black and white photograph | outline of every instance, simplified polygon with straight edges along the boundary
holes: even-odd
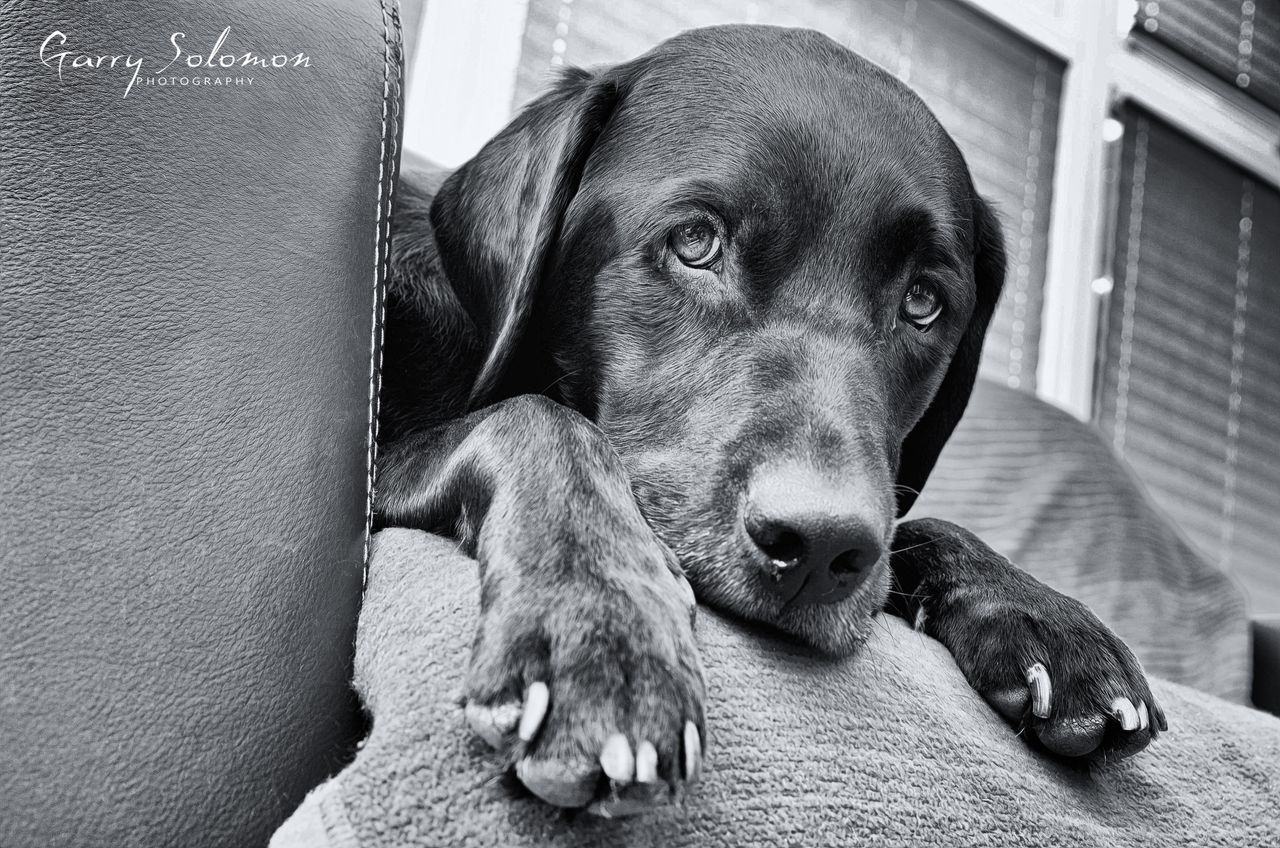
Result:
[[[0,25],[0,848],[370,848],[979,846],[1253,848],[1280,846],[1280,0],[3,0]]]

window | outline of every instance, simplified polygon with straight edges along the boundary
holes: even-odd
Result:
[[[1148,0],[1139,4],[1134,31],[1137,37],[1160,43],[1209,71],[1223,81],[1248,93],[1272,110],[1280,110],[1280,4],[1273,0],[1241,0],[1237,3],[1218,0]]]
[[[1280,512],[1280,247],[1280,192],[1137,106],[1128,105],[1122,116],[1126,128],[1117,187],[1116,246],[1113,264],[1114,288],[1105,307],[1095,415],[1100,426],[1192,541],[1248,587],[1256,605],[1280,606],[1276,519]]]

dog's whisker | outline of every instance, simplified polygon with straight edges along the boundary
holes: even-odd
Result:
[[[579,368],[568,371],[554,379],[541,390],[540,394],[545,394],[561,382],[580,373],[582,369]]]
[[[918,548],[934,544],[940,540],[934,537],[934,539],[930,539],[899,549],[892,549],[888,552],[892,555],[904,553]]]
[[[889,594],[904,598],[913,601],[927,602],[932,596],[920,592],[906,593],[894,590],[889,590]]]

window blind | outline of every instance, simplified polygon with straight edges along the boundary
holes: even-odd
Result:
[[[890,70],[918,91],[954,137],[967,158],[979,190],[996,204],[1004,222],[1010,259],[1006,291],[992,325],[984,352],[983,373],[1014,387],[1033,390],[1036,370],[1058,113],[1064,67],[1061,62],[960,3],[941,0],[704,0],[695,4],[675,0],[530,0],[514,105],[526,102],[546,87],[550,69],[563,64],[589,66],[629,59],[684,29],[727,22],[763,23],[816,28]]]
[[[1139,3],[1134,28],[1138,37],[1161,43],[1249,94],[1272,109],[1280,110],[1280,0],[1145,0]]]
[[[1235,167],[1142,110],[1131,106],[1125,111],[1113,272],[1116,283],[1105,311],[1105,341],[1100,350],[1097,422],[1193,543],[1247,586],[1255,612],[1280,612],[1280,238],[1280,192]]]

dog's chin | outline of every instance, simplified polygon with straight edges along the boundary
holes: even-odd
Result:
[[[826,653],[836,656],[847,656],[860,648],[870,634],[873,616],[883,608],[889,589],[889,570],[882,560],[863,584],[848,598],[833,604],[816,604],[786,607],[772,623],[781,630]]]
[[[845,599],[829,604],[787,605],[776,594],[751,563],[734,562],[727,559],[718,561],[686,561],[685,569],[698,600],[713,607],[750,620],[770,625],[825,653],[836,656],[845,656],[854,652],[866,641],[871,629],[873,616],[883,607],[891,585],[887,557],[878,562],[861,586]]]

